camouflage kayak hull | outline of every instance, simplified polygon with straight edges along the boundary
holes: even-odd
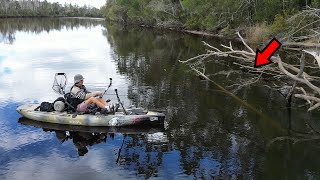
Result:
[[[21,114],[24,117],[34,120],[42,122],[54,123],[59,124],[75,125],[82,126],[110,126],[114,127],[127,126],[134,126],[163,125],[164,123],[165,115],[162,113],[154,112],[150,112],[150,110],[147,114],[139,115],[126,115],[121,112],[117,112],[113,115],[98,115],[84,114],[73,117],[73,114],[69,114],[66,112],[47,112],[37,111],[33,110],[38,107],[39,104],[30,104],[26,105],[22,105],[17,108],[17,112]]]
[[[80,132],[87,133],[85,132],[94,133],[113,133],[134,134],[151,134],[161,132],[165,132],[165,130],[164,126],[154,125],[156,126],[147,125],[149,126],[122,126],[118,127],[102,126],[80,126],[61,124],[44,122],[32,120],[24,117],[20,117],[18,123],[23,124],[21,125],[31,126],[44,129],[46,131],[67,131]]]

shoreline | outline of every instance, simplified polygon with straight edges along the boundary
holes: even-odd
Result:
[[[203,31],[188,29],[184,29],[184,27],[172,26],[171,27],[165,26],[152,26],[141,24],[129,23],[126,25],[120,22],[110,20],[105,17],[90,17],[68,16],[0,16],[0,20],[2,19],[6,19],[27,18],[64,18],[85,19],[91,19],[95,20],[108,21],[113,23],[120,24],[124,26],[128,26],[144,28],[149,28],[161,30],[172,31],[200,36],[212,37],[222,39],[231,40],[237,42],[241,42],[240,38],[236,36],[228,36],[217,33],[215,33],[207,31]],[[286,41],[288,42],[282,42],[282,46],[288,48],[296,48],[294,49],[303,48],[316,48],[320,47],[320,43],[302,42]],[[257,43],[249,41],[247,38],[244,38],[245,42],[253,45],[256,46],[259,44],[264,44],[269,42],[263,42]],[[233,33],[236,34],[236,32]]]
[[[231,40],[235,42],[242,42],[242,40],[237,36],[231,37],[233,36],[227,36],[219,34],[215,34],[211,32],[205,31],[190,30],[186,29],[178,28],[169,28],[157,26],[148,26],[149,28],[162,29],[179,32],[184,33],[192,34],[194,35],[211,37],[224,39],[229,40]],[[286,42],[282,42],[282,47],[291,48],[301,48],[301,50],[304,48],[315,48],[320,47],[320,43],[304,42],[284,41]],[[256,46],[259,46],[259,44],[266,44],[269,42],[268,41],[257,43],[249,41],[248,39],[244,37],[244,41],[249,44]],[[140,26],[139,24],[139,27],[141,27],[145,28],[147,26]],[[268,38],[271,40],[272,38],[273,37]],[[236,34],[236,32],[233,33]]]
[[[236,32],[234,32],[235,36],[227,36],[211,32],[207,31],[202,31],[189,29],[185,29],[182,27],[174,27],[156,26],[152,26],[130,23],[126,25],[125,25],[120,22],[110,20],[106,18],[105,17],[106,21],[107,21],[125,26],[139,27],[142,28],[149,28],[161,30],[172,31],[183,33],[191,34],[193,35],[211,37],[223,39],[230,40],[237,42],[241,42],[241,39],[236,36]],[[255,43],[249,42],[250,43],[254,44]],[[246,41],[248,40],[246,39],[245,39]]]
[[[106,20],[106,18],[102,17],[91,17],[83,16],[85,17],[77,16],[0,16],[0,19],[9,19],[24,18],[76,18],[91,19],[102,19]]]

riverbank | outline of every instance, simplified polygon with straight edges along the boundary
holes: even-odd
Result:
[[[184,29],[183,27],[171,26],[152,26],[148,25],[131,23],[127,23],[127,25],[125,25],[121,22],[113,21],[109,19],[105,18],[107,19],[105,20],[114,23],[121,24],[125,26],[138,27],[145,28],[149,28],[162,30],[179,32],[201,36],[205,36],[210,37],[225,39],[236,42],[240,42],[241,44],[242,40],[237,36],[237,31],[233,29],[233,33],[230,32],[227,34],[216,32],[217,33],[206,31],[195,30],[189,29]],[[250,30],[244,30],[244,28],[239,28],[241,36],[242,34],[244,39],[248,44],[255,46],[257,46],[267,44],[268,44],[270,40],[277,36],[270,36],[272,35],[265,36],[261,36],[262,33],[261,30],[252,30],[253,29],[262,29],[259,27],[260,28],[254,27],[248,27],[248,29],[252,29]],[[320,47],[320,43],[315,42],[318,41],[315,39],[307,41],[296,42],[292,41],[284,40],[282,41],[283,37],[282,39],[279,35],[277,40],[280,40],[282,44],[282,47],[293,50],[301,50],[304,48],[315,48]],[[273,31],[272,33],[268,33],[271,34],[275,34]],[[267,31],[269,30],[264,30]]]
[[[303,43],[312,41],[318,37],[316,33],[319,26],[318,19],[320,12],[320,4],[314,0],[307,3],[292,1],[280,3],[272,2],[265,0],[254,2],[242,2],[227,0],[203,1],[199,2],[189,1],[180,1],[170,2],[164,1],[158,2],[142,0],[140,1],[130,1],[126,2],[114,1],[108,1],[103,11],[106,18],[112,21],[119,22],[126,25],[133,24],[145,27],[155,27],[165,29],[171,29],[204,36],[211,36],[232,39],[237,37],[235,32],[239,32],[249,43],[264,44],[268,43],[274,37],[278,39],[282,42],[296,42]]]

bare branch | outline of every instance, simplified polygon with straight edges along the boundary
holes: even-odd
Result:
[[[195,57],[189,59],[185,61],[183,61],[179,60],[179,62],[183,63],[187,63],[193,60],[195,60],[201,57],[201,58],[210,56],[207,54],[201,54],[203,55],[199,55]]]
[[[255,54],[255,53],[251,47],[247,45],[247,42],[246,44],[244,40],[238,31],[237,34],[238,35],[242,42],[248,49],[251,53]]]
[[[308,96],[308,95],[304,89],[305,88],[299,87],[297,87],[295,88],[303,92],[304,94],[304,95]],[[309,104],[311,105],[312,104],[310,100],[309,99],[305,99],[308,103]]]
[[[310,100],[318,102],[320,102],[320,99],[316,97],[312,96],[310,96],[302,94],[295,94],[295,97],[303,99]]]
[[[320,103],[318,103],[308,109],[308,111],[311,111],[319,107],[320,107]]]
[[[320,69],[320,54],[316,52],[306,51],[308,50],[303,50],[303,52],[305,52],[313,56],[316,60],[319,66]]]

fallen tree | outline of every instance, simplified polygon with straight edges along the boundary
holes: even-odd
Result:
[[[231,42],[227,45],[221,44],[220,47],[215,47],[203,41],[204,46],[207,48],[205,53],[181,62],[182,63],[187,64],[197,73],[205,79],[209,79],[217,74],[207,74],[208,70],[205,68],[207,63],[211,61],[222,63],[227,63],[222,59],[228,57],[235,59],[232,63],[249,74],[256,73],[261,75],[249,76],[248,78],[240,79],[232,84],[227,86],[234,92],[244,87],[261,81],[261,77],[267,75],[269,79],[273,79],[274,81],[271,86],[266,83],[263,85],[269,88],[277,90],[286,98],[288,106],[289,104],[290,106],[292,97],[303,99],[309,104],[308,112],[320,108],[320,82],[319,84],[320,74],[313,72],[320,69],[320,55],[317,49],[320,44],[320,17],[320,9],[316,9],[308,7],[307,9],[298,14],[293,16],[287,20],[287,24],[292,26],[287,32],[282,34],[284,38],[280,38],[284,46],[300,46],[300,48],[295,49],[299,55],[299,64],[292,64],[282,58],[286,56],[274,55],[270,59],[273,63],[269,65],[258,68],[254,68],[254,64],[256,53],[246,42],[238,31],[237,34],[245,48],[241,49],[234,48]],[[232,69],[229,72],[225,73],[227,78],[232,73],[238,72]],[[310,47],[311,43],[315,49],[303,50],[307,47]],[[317,44],[313,42],[318,41]],[[236,90],[232,89],[236,87]]]
[[[288,102],[290,101],[292,96],[306,100],[310,106],[309,111],[313,110],[320,107],[320,86],[316,84],[316,80],[320,80],[320,77],[316,76],[312,76],[305,72],[305,68],[320,68],[320,56],[317,52],[304,50],[301,53],[300,63],[300,67],[298,68],[288,63],[283,62],[282,58],[279,55],[273,56],[269,59],[274,63],[270,65],[259,68],[254,68],[253,65],[255,60],[256,52],[246,43],[242,37],[239,32],[237,33],[243,44],[246,48],[246,50],[238,50],[234,49],[231,43],[228,46],[221,44],[222,49],[217,48],[212,46],[205,42],[203,42],[206,47],[208,47],[207,53],[194,57],[184,61],[179,62],[190,65],[199,75],[207,79],[211,79],[209,77],[210,75],[205,74],[206,69],[203,67],[209,57],[231,57],[238,60],[232,63],[238,66],[242,69],[246,69],[248,73],[258,73],[262,75],[266,74],[273,77],[278,79],[281,78],[290,79],[293,81],[290,90],[286,95],[286,98]],[[258,81],[262,77],[257,75],[257,78],[253,79],[246,80],[246,82],[241,82],[241,85],[244,86],[252,84]],[[316,63],[310,62],[306,64],[305,58],[305,53],[310,55],[314,58]],[[300,92],[294,94],[295,90],[297,90]],[[276,86],[280,87],[281,85]]]
[[[202,43],[208,48],[205,54],[202,54],[184,61],[180,61],[181,63],[189,65],[194,72],[204,79],[215,84],[220,89],[224,92],[237,100],[241,101],[243,105],[251,109],[258,114],[263,115],[249,104],[232,93],[234,87],[238,90],[242,88],[262,81],[264,75],[268,76],[268,79],[273,79],[272,86],[268,85],[271,83],[261,83],[267,87],[276,90],[281,93],[286,99],[287,105],[291,105],[291,99],[293,97],[305,100],[309,107],[308,111],[320,109],[320,83],[317,83],[320,77],[316,75],[311,75],[306,72],[308,70],[313,69],[320,70],[320,54],[315,51],[302,50],[300,51],[299,66],[295,65],[284,62],[284,61],[280,55],[272,56],[270,59],[273,63],[269,65],[258,68],[254,68],[254,63],[256,54],[252,48],[248,45],[239,33],[237,33],[246,49],[240,50],[234,48],[230,42],[228,46],[221,44],[221,48],[214,47],[205,42]],[[230,57],[236,60],[231,63],[250,74],[254,73],[254,76],[249,76],[246,79],[240,78],[239,82],[235,82],[231,85],[230,85],[225,88],[231,88],[231,92],[220,85],[214,82],[212,77],[217,74],[221,75],[221,74],[225,75],[227,80],[230,74],[238,71],[223,71],[213,74],[209,74],[205,64],[213,60],[220,61],[222,60],[216,57]],[[295,144],[300,142],[317,141],[320,139],[319,132],[308,120],[304,120],[310,132],[305,132],[305,133],[293,131],[290,127],[287,135],[273,138],[266,144],[268,150],[272,144],[278,141],[289,141]],[[306,55],[312,58],[308,61],[305,57]],[[257,77],[256,73],[260,73]],[[291,84],[291,86],[285,85],[287,84]]]

